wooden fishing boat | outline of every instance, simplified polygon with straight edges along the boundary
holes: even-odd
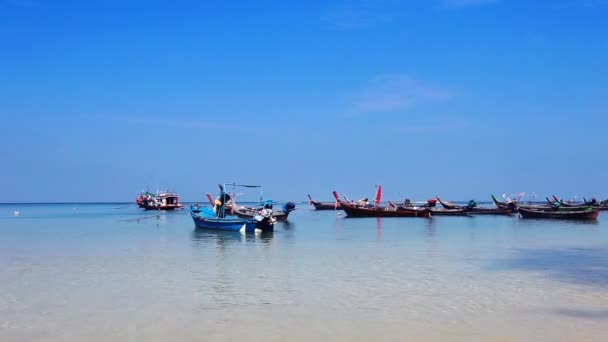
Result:
[[[562,199],[558,199],[554,194],[552,197],[554,201],[560,203],[561,206],[568,207],[577,207],[581,206],[582,203],[577,203],[567,202]]]
[[[281,210],[274,210],[272,200],[269,204],[267,200],[262,206],[258,207],[235,206],[227,206],[226,211],[231,214],[240,218],[250,219],[257,215],[261,210],[266,209],[273,209],[273,217],[278,221],[284,222],[288,220],[289,213],[296,209],[294,202],[288,202],[283,205]]]
[[[490,208],[471,206],[463,206],[457,205],[453,203],[441,200],[440,196],[436,196],[437,199],[442,206],[446,209],[454,210],[455,209],[461,209],[465,210],[468,214],[473,215],[511,215],[513,212],[513,210],[509,208]]]
[[[598,216],[600,211],[591,207],[588,207],[587,210],[579,211],[551,210],[542,210],[526,209],[520,207],[518,211],[522,218],[533,218],[556,219],[581,220],[596,220]]]
[[[311,196],[312,195],[308,194],[309,202],[309,204],[313,206],[316,210],[340,210],[341,208],[339,202],[329,203],[331,202],[322,202],[314,201]]]
[[[517,202],[515,201],[499,201],[492,193],[491,197],[497,208],[504,209],[509,209],[514,213],[518,212],[517,211]]]
[[[578,206],[566,207],[561,205],[529,205],[521,204],[517,207],[529,210],[535,210],[558,211],[583,211],[587,210],[590,206]]]
[[[245,232],[255,232],[256,230],[265,231],[273,231],[273,224],[264,223],[253,219],[244,219],[232,216],[217,217],[216,213],[212,210],[207,208],[200,208],[193,204],[190,208],[190,212],[196,227],[202,229],[223,230]]]
[[[426,203],[422,202],[416,202],[419,203],[423,203],[420,205],[412,205],[412,202],[407,201],[402,205],[397,205],[391,202],[388,202],[390,207],[407,209],[426,208],[431,211],[431,216],[470,216],[465,209],[454,209],[436,208],[434,200],[429,199]]]
[[[431,217],[431,211],[427,208],[421,209],[407,208],[403,207],[401,208],[378,206],[371,207],[367,206],[364,207],[342,201],[339,197],[336,191],[333,192],[335,199],[340,203],[341,207],[349,217]]]
[[[584,197],[583,196],[583,201],[585,204],[585,205],[593,207],[603,211],[604,210],[608,210],[608,200],[604,200],[599,202],[594,198],[590,198],[592,199],[589,201]]]
[[[162,193],[142,199],[141,203],[138,202],[138,205],[142,208],[146,210],[168,210],[166,211],[174,210],[182,208],[182,205],[179,201],[179,197],[177,193],[173,192],[166,192]]]
[[[438,196],[436,196],[437,201],[446,209],[462,209],[463,207],[450,202],[444,201]]]

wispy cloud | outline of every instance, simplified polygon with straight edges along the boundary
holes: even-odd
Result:
[[[477,6],[488,5],[494,3],[496,3],[500,0],[442,0],[442,5],[446,8],[454,9],[470,7]]]
[[[454,96],[454,92],[437,86],[429,85],[405,75],[383,75],[373,79],[370,85],[358,93],[353,108],[354,112],[359,113],[366,113],[406,111],[417,105],[424,103],[434,103],[446,101]]]
[[[464,121],[447,121],[439,123],[419,124],[415,124],[395,127],[399,133],[430,133],[443,132],[463,130],[467,129],[472,125],[468,122]]]
[[[390,23],[399,17],[399,12],[395,9],[392,10],[387,8],[388,5],[381,2],[351,1],[338,6],[334,7],[329,10],[322,16],[322,20],[342,30],[350,30],[371,27],[376,25]]]

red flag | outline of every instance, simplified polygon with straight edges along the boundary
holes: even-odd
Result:
[[[376,195],[375,201],[374,201],[376,205],[379,205],[381,201],[382,191],[382,186],[380,185],[379,184],[378,189]]]

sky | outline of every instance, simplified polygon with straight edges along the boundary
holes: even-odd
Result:
[[[543,1],[503,0],[354,1],[91,1],[0,0],[0,42],[1,202],[131,201],[141,190],[176,190],[184,201],[203,200],[205,192],[217,193],[217,184],[236,182],[262,185],[266,199],[304,201],[308,192],[317,199],[329,200],[333,189],[352,198],[372,196],[378,183],[383,186],[385,198],[423,200],[438,195],[449,200],[490,200],[490,194],[512,193],[608,198],[608,186],[602,174],[608,167],[607,151],[608,99],[608,0],[565,0]]]

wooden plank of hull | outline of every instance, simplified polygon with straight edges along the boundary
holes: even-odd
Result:
[[[590,220],[596,220],[599,214],[599,210],[590,208],[585,211],[560,211],[538,210],[533,210],[521,208],[520,207],[519,212],[522,218],[538,218],[561,219]]]

